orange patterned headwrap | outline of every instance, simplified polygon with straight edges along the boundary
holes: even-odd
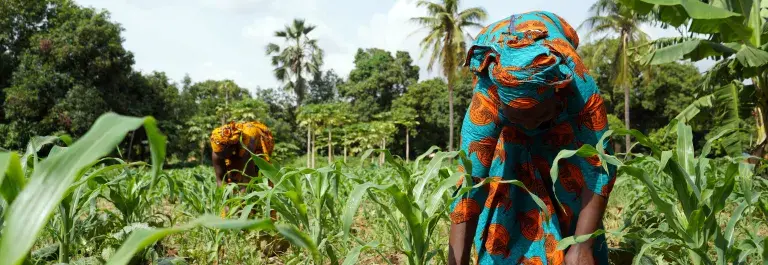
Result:
[[[234,122],[231,122],[223,126],[215,129],[214,129],[211,135],[212,146],[215,152],[221,152],[225,146],[237,144],[240,140],[241,130],[240,125]]]

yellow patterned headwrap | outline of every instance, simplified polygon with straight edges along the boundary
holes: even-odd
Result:
[[[214,129],[211,135],[211,140],[213,151],[217,152],[221,152],[225,146],[237,144],[240,140],[240,136],[242,131],[239,123],[231,122],[223,126],[215,129]]]

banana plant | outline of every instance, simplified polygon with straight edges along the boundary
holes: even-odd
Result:
[[[686,28],[690,35],[677,38],[663,38],[655,41],[650,51],[642,61],[647,64],[660,64],[683,60],[699,61],[707,58],[718,60],[717,64],[708,73],[709,81],[703,83],[706,89],[722,90],[729,91],[728,83],[732,80],[742,81],[751,79],[754,92],[753,98],[756,105],[753,109],[758,128],[756,150],[758,154],[768,152],[768,141],[766,135],[768,116],[768,28],[765,23],[768,16],[768,1],[758,0],[708,0],[621,0],[623,4],[641,14],[654,13],[657,20],[668,26]],[[730,115],[726,125],[736,123],[736,117]],[[733,100],[733,95],[724,98],[722,93],[714,98]],[[731,127],[724,130],[735,129]],[[729,154],[734,156],[740,154]]]

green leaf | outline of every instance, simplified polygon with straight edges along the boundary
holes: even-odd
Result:
[[[350,250],[346,256],[342,265],[352,265],[357,263],[360,253],[365,250],[373,248],[377,248],[379,244],[377,241],[373,241],[364,245],[358,246]]]
[[[18,156],[15,152],[0,152],[0,194],[9,206],[10,206],[24,187],[26,180],[24,176],[22,166]]]
[[[45,146],[53,143],[59,139],[59,137],[53,136],[36,136],[31,139],[28,143],[25,153],[21,158],[22,164],[22,168],[26,169],[30,158],[34,158],[33,163],[37,164],[38,159],[37,158],[37,153]]]
[[[432,146],[424,153],[418,156],[416,160],[414,162],[413,170],[414,172],[418,170],[419,168],[420,163],[424,158],[438,150],[439,150],[439,147],[435,146]]]
[[[438,173],[442,167],[444,160],[452,158],[456,156],[458,152],[440,152],[433,158],[427,166],[426,170],[419,181],[413,189],[414,198],[418,204],[423,207],[424,203],[421,199],[424,189],[429,182],[433,179],[437,178],[439,174]]]
[[[558,250],[564,250],[570,246],[576,244],[584,242],[590,239],[596,238],[597,237],[606,233],[606,231],[602,229],[599,229],[594,232],[590,234],[579,235],[577,236],[572,236],[564,238],[558,242],[557,247]]]
[[[442,198],[445,193],[449,188],[454,186],[464,175],[464,173],[456,172],[451,176],[441,181],[435,189],[433,190],[426,207],[426,212],[429,217],[435,214],[438,208],[443,202]]]
[[[270,220],[224,220],[214,216],[203,216],[187,224],[177,227],[154,229],[138,229],[134,230],[117,251],[110,258],[106,265],[125,265],[132,259],[135,254],[148,246],[169,235],[184,232],[201,226],[211,228],[229,230],[277,230]]]
[[[728,56],[737,52],[737,51],[725,45],[716,42],[705,40],[690,40],[684,42],[661,48],[649,54],[645,61],[653,65],[664,64],[679,61],[677,60],[689,59],[693,61],[697,61],[708,58],[723,56]]]
[[[697,99],[682,111],[674,118],[674,123],[679,122],[688,123],[696,116],[700,113],[702,109],[708,109],[714,106],[713,99],[714,101],[714,95],[706,95],[701,97]],[[673,125],[672,123],[669,125]]]
[[[749,206],[749,202],[750,201],[746,200],[739,205],[731,214],[731,217],[724,231],[724,237],[727,242],[727,247],[726,251],[729,251],[733,245],[733,240],[734,242],[733,236],[734,230],[736,225],[741,219],[745,209]]]
[[[368,182],[363,184],[359,185],[350,193],[343,211],[342,218],[342,228],[344,233],[348,235],[355,215],[358,209],[364,195],[365,195],[369,188],[376,187],[379,189],[385,189],[395,184],[377,186],[377,185],[373,183]]]
[[[723,115],[718,119],[720,130],[732,130],[735,132],[723,139],[723,146],[725,149],[727,154],[731,156],[739,156],[743,154],[741,138],[739,134],[735,133],[739,128],[741,120],[740,113],[741,101],[739,95],[739,88],[733,81],[727,85],[717,88],[714,92],[715,100],[717,108],[723,110]]]
[[[641,15],[649,14],[653,9],[653,5],[657,5],[659,14],[659,18],[661,22],[669,24],[674,27],[683,26],[684,23],[690,21],[689,31],[694,33],[709,34],[713,34],[718,33],[723,35],[723,39],[727,41],[744,40],[749,40],[752,30],[744,24],[744,18],[743,14],[738,13],[697,0],[623,0],[621,1]],[[738,12],[741,10],[732,10]]]
[[[688,175],[693,175],[695,172],[694,164],[693,142],[692,131],[691,126],[683,123],[678,123],[677,130],[677,136],[678,136],[676,144],[677,154],[677,161],[683,168]]]
[[[677,215],[674,210],[673,205],[662,199],[658,192],[658,189],[648,175],[643,169],[630,166],[623,166],[621,170],[643,182],[646,186],[650,196],[655,206],[665,215],[665,219],[670,227],[682,235],[685,231],[683,227],[676,218]]]
[[[768,52],[761,50],[757,48],[745,45],[742,45],[741,49],[736,53],[736,58],[740,64],[746,67],[761,67],[768,64]]]
[[[62,152],[47,158],[38,165],[26,186],[8,209],[7,217],[0,242],[0,256],[4,257],[8,264],[15,265],[22,264],[40,232],[54,210],[66,195],[67,191],[81,170],[99,158],[109,154],[128,132],[137,128],[142,125],[151,129],[147,130],[153,159],[153,179],[162,167],[163,157],[158,156],[157,152],[164,153],[165,143],[164,136],[157,134],[155,119],[149,118],[137,118],[123,116],[108,112],[97,119],[91,129],[69,148]]]

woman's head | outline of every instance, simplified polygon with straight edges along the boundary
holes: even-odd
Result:
[[[467,66],[478,75],[478,86],[497,86],[499,104],[510,121],[528,129],[536,129],[542,124],[554,119],[563,109],[557,106],[561,102],[556,95],[559,90],[570,86],[572,78],[580,75],[575,71],[577,62],[573,57],[578,40],[571,27],[555,14],[537,11],[513,16],[491,24],[479,34],[468,55]]]
[[[211,135],[211,140],[213,151],[219,153],[228,153],[235,149],[234,148],[240,141],[241,128],[236,122],[231,122],[218,128],[214,129]]]
[[[505,117],[511,122],[522,126],[527,129],[532,130],[538,128],[542,124],[551,121],[557,117],[557,116],[562,110],[558,100],[554,97],[550,97],[529,108],[515,108],[508,105],[503,105],[502,109]]]

